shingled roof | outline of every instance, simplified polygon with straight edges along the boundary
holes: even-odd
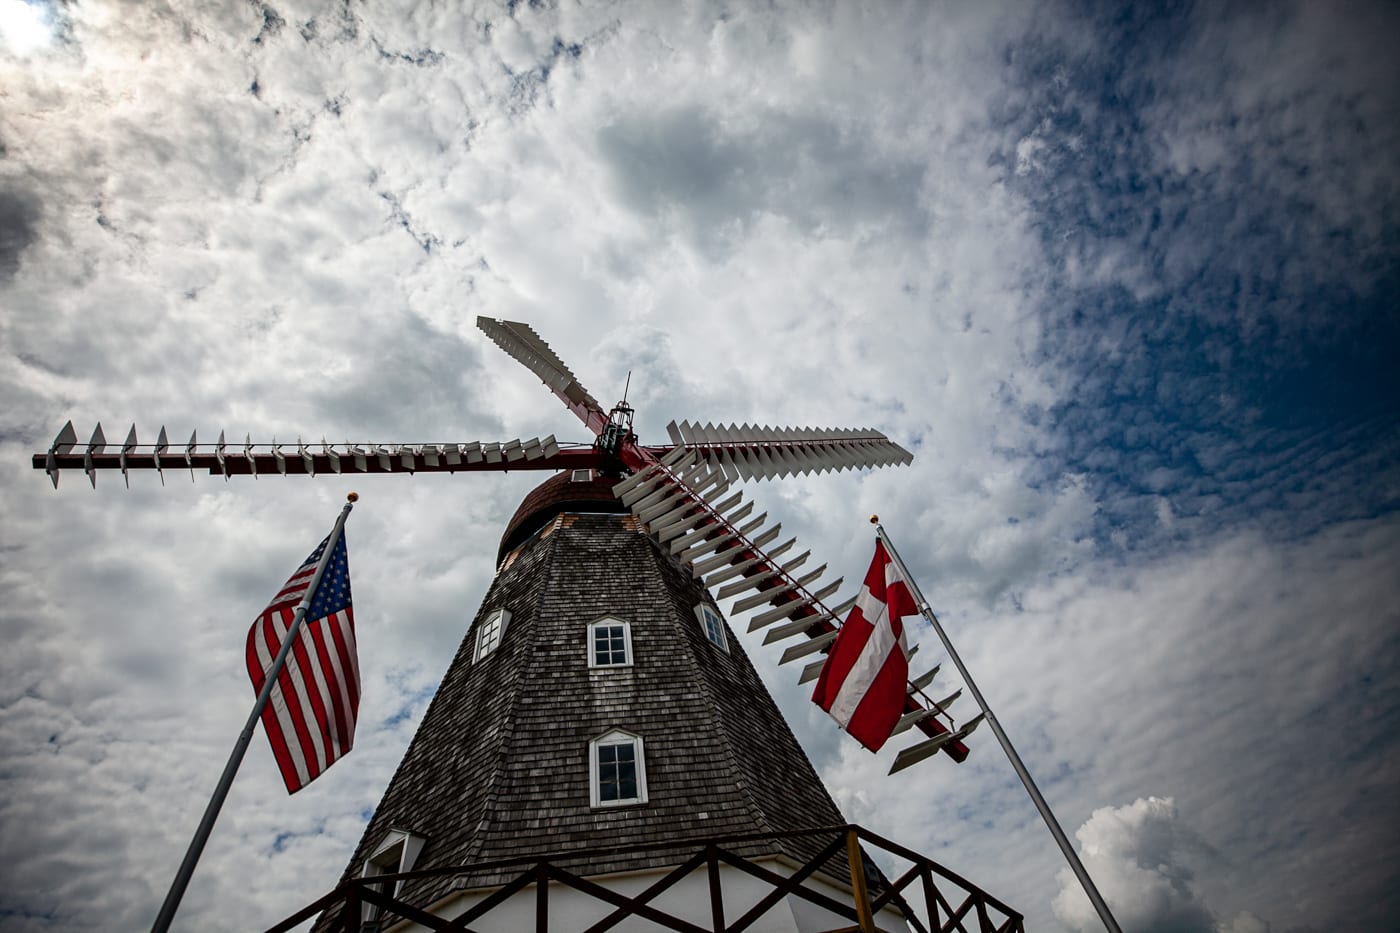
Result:
[[[611,514],[613,498],[591,495],[617,480],[595,480],[575,511],[557,508],[564,478],[554,477],[524,503],[551,514],[521,540],[535,516],[524,505],[505,539],[513,544],[345,872],[357,876],[364,862],[392,829],[426,836],[416,870],[641,843],[816,828],[845,822],[731,631],[727,651],[708,640],[694,613],[700,601],[713,602],[698,581],[640,530],[631,515]],[[616,728],[643,737],[648,802],[600,809],[590,806],[589,742]],[[605,615],[629,622],[634,663],[626,668],[589,668],[586,626]],[[504,873],[406,881],[401,897],[425,907],[459,888],[501,884]],[[588,875],[673,865],[684,859],[675,852],[652,851],[573,866]],[[499,649],[474,662],[475,630],[499,608],[512,613]],[[815,853],[816,841],[754,842],[745,854],[784,853],[801,862]],[[830,871],[839,878],[846,866],[833,860]]]

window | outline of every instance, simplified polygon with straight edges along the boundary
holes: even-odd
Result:
[[[707,603],[701,603],[696,607],[695,611],[706,637],[717,646],[727,652],[728,648],[726,632],[724,623],[717,609]]]
[[[479,661],[493,652],[500,644],[505,630],[510,618],[509,610],[500,609],[490,614],[479,625],[475,649],[474,661]]]
[[[576,469],[572,471],[571,478],[571,482],[590,482],[592,479],[592,471],[588,469]]]
[[[615,730],[590,742],[591,802],[593,807],[610,807],[646,802],[645,769],[642,737]]]
[[[396,874],[411,871],[426,841],[424,836],[401,830],[390,830],[364,863],[362,869],[362,877]],[[365,902],[362,907],[362,918],[366,928],[374,929],[370,925],[379,920],[383,912],[382,908]],[[396,897],[403,882],[395,883],[392,891],[384,890],[386,894]]]
[[[632,652],[630,640],[630,627],[628,623],[611,617],[599,620],[589,625],[589,667],[629,666],[632,662]]]

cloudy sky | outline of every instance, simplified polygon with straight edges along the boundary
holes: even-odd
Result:
[[[327,529],[352,485],[363,497],[348,527],[365,692],[355,753],[292,799],[258,735],[178,918],[187,929],[242,930],[274,922],[333,886],[488,584],[500,530],[537,474],[328,479],[187,477],[64,475],[57,492],[28,463],[62,425],[174,437],[405,442],[587,437],[562,406],[473,327],[477,314],[531,322],[606,405],[629,374],[642,440],[659,443],[674,419],[881,428],[917,455],[910,468],[759,484],[751,495],[852,581],[870,559],[869,512],[884,521],[1127,930],[1236,932],[1377,929],[1400,912],[1400,378],[1393,358],[1400,345],[1400,11],[1385,2],[1174,5],[731,3],[34,2],[0,0],[0,834],[7,855],[0,924],[6,930],[140,929],[150,922],[251,703],[241,651],[248,623]],[[774,649],[747,642],[757,664],[847,817],[932,855],[1025,912],[1034,930],[1095,930],[1098,924],[990,733],[960,767],[943,757],[886,778],[894,748],[872,757],[811,706]],[[924,663],[942,654],[925,630]]]

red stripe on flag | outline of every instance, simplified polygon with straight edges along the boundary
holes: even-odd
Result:
[[[333,661],[327,645],[326,626],[334,623],[334,618],[319,619],[307,629],[315,650],[315,662],[325,674],[326,695],[324,699],[329,706],[327,718],[323,722],[322,736],[325,741],[327,762],[334,760],[340,752],[341,737],[349,734],[349,726],[340,686],[340,680],[336,671],[337,663]]]

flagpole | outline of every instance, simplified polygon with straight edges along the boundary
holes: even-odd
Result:
[[[942,627],[876,516],[871,516],[871,522],[876,525],[877,535],[882,542],[916,600],[920,611],[936,632],[949,656],[958,669],[964,683],[975,700],[1062,852],[1109,933],[1122,933],[1120,928],[1024,764],[960,658]]]
[[[231,754],[152,928],[152,933],[166,933],[169,927],[245,754],[253,733],[302,626],[305,616],[343,532],[344,525],[359,496],[352,492],[338,517],[309,584],[295,611],[294,619],[276,657],[266,673],[264,682],[249,716]]]

